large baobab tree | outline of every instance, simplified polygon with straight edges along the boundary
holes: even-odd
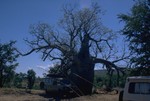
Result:
[[[116,69],[119,77],[119,73],[120,69],[115,63],[119,61],[127,58],[124,53],[120,58],[118,56],[117,60],[112,60],[114,59],[110,57],[115,53],[113,50],[112,40],[114,39],[114,34],[108,29],[102,25],[100,17],[101,11],[99,7],[95,4],[90,8],[86,8],[79,10],[72,8],[64,7],[63,9],[64,13],[62,19],[59,20],[59,29],[56,29],[45,23],[40,23],[32,26],[31,30],[31,34],[35,37],[31,40],[26,40],[27,42],[31,48],[31,50],[25,54],[21,54],[23,55],[27,55],[32,53],[33,52],[42,52],[42,59],[60,60],[62,71],[66,71],[69,69],[71,70],[71,74],[70,78],[72,81],[80,90],[84,95],[91,94],[92,90],[92,86],[94,75],[94,68],[96,63],[100,63],[110,71],[114,69]]]

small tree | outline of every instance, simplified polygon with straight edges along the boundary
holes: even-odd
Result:
[[[7,81],[7,86],[10,81],[11,81],[14,74],[14,71],[16,67],[18,64],[19,63],[15,63],[17,58],[19,55],[15,52],[15,48],[12,46],[16,43],[13,41],[10,42],[5,44],[1,44],[0,42],[0,88],[1,86],[2,88]]]
[[[27,71],[27,74],[28,86],[29,89],[32,89],[36,78],[36,72],[35,74],[34,70],[31,69]]]

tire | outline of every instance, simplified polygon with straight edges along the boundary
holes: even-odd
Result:
[[[48,90],[46,89],[45,88],[45,93],[48,94],[49,94]]]
[[[119,95],[119,101],[123,101],[123,95],[124,91],[121,91]]]
[[[44,82],[41,82],[40,85],[40,89],[44,89],[44,85],[45,86]]]

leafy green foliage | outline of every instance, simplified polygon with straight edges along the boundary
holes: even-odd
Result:
[[[15,73],[14,71],[16,67],[16,66],[19,64],[15,62],[18,60],[16,60],[19,55],[15,52],[15,48],[12,46],[16,43],[13,41],[10,42],[5,44],[1,44],[0,42],[0,87],[1,87],[5,86],[3,85],[7,83],[7,86],[9,82],[10,83],[13,78]]]
[[[22,82],[26,79],[27,75],[28,74],[22,73],[16,73],[15,75],[14,82],[14,86],[18,88],[22,87]]]
[[[53,66],[49,67],[48,74],[56,74],[65,75],[69,75],[70,73],[70,68],[67,68],[69,67],[65,65],[65,66],[60,65],[59,63],[55,63]]]
[[[148,0],[138,0],[134,6],[133,6],[131,10],[131,14],[126,14],[128,15],[122,14],[118,17],[123,21],[125,22],[125,26],[123,30],[122,29],[123,35],[125,35],[130,44],[129,45],[131,51],[133,55],[133,59],[132,57],[131,62],[135,64],[135,67],[140,67],[135,70],[136,72],[137,70],[137,74],[142,75],[140,74],[150,75],[150,72],[146,72],[147,69],[148,68],[150,67],[150,1]],[[144,72],[142,73],[138,73],[138,70],[139,72]],[[142,71],[140,71],[141,69],[142,68],[143,68]],[[144,70],[145,68],[146,70]]]
[[[32,89],[33,86],[36,78],[36,73],[31,69],[27,71],[27,74],[28,86],[29,89]]]
[[[61,72],[61,66],[59,64],[55,64],[53,67],[49,67],[49,69],[48,74],[60,74]]]
[[[129,76],[129,71],[127,71],[129,70],[125,71],[125,75],[120,75],[119,82],[119,86],[117,80],[117,75],[114,71],[114,73],[111,77],[110,79],[110,77],[107,72],[108,71],[102,72],[104,73],[100,72],[103,73],[101,75],[95,74],[94,79],[94,85],[96,85],[98,87],[103,88],[104,85],[106,88],[123,87],[124,87],[126,81],[126,77]],[[111,78],[111,82],[110,81]],[[111,83],[111,85],[109,84]]]
[[[140,76],[138,75],[145,76],[149,76],[150,74],[150,68],[133,68],[135,69],[131,69],[130,74],[130,76]]]

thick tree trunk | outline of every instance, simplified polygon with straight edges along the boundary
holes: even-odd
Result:
[[[2,80],[0,78],[0,88],[4,87],[3,86]]]
[[[0,88],[4,87],[3,86],[3,78],[2,71],[0,71]]]
[[[80,92],[77,92],[81,95],[88,95],[92,93],[93,82],[94,76],[94,66],[91,61],[86,61],[88,59],[84,59],[86,60],[84,61],[80,60],[78,64],[75,63],[72,67],[71,72],[72,70],[72,79],[76,86],[78,87],[78,91]]]
[[[76,58],[72,67],[71,66],[72,78],[73,81],[80,91],[80,94],[85,95],[91,94],[92,92],[93,83],[94,75],[94,65],[89,53],[89,39],[88,35],[85,35],[83,40],[82,43],[80,50]]]

